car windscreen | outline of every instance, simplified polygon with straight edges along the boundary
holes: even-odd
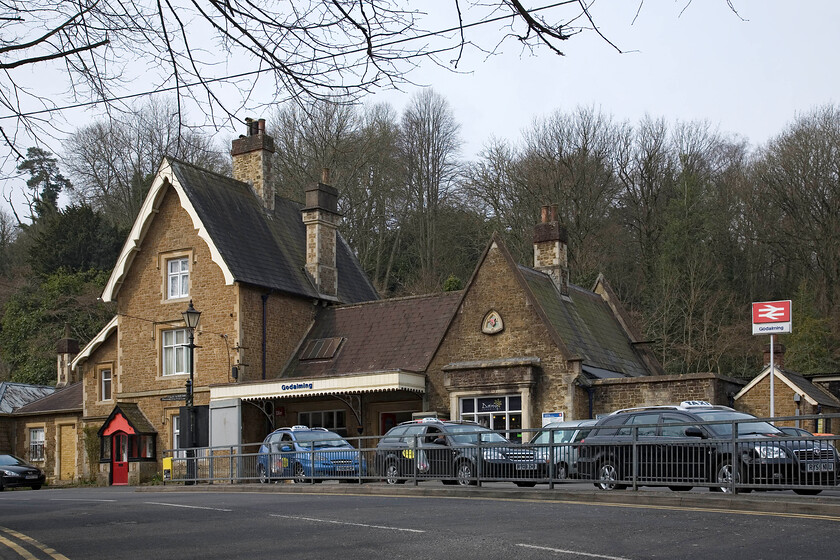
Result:
[[[559,428],[555,429],[553,439],[554,443],[566,443],[571,442],[573,436],[579,428],[577,427],[570,427],[565,429]],[[551,430],[543,430],[536,435],[530,442],[534,444],[547,444],[551,443],[550,439],[551,435]]]
[[[351,446],[347,441],[337,434],[329,432],[296,432],[295,436],[298,444],[307,448],[314,444],[315,448],[346,447]]]
[[[768,423],[757,419],[753,416],[744,413],[724,411],[712,411],[704,412],[698,411],[693,414],[708,422],[719,421],[737,421],[737,432],[739,436],[744,435],[769,434],[780,435],[783,434],[779,429]],[[714,433],[719,436],[731,436],[733,423],[722,423],[720,424],[711,424],[707,426]]]
[[[482,443],[510,443],[503,436],[480,426],[462,425],[452,425],[446,426],[446,430],[454,444],[477,444],[480,435]]]
[[[5,466],[12,466],[25,465],[26,463],[14,456],[10,455],[0,455],[0,465]]]

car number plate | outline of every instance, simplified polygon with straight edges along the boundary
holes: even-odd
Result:
[[[338,471],[353,471],[354,469],[354,467],[350,466],[337,466],[336,469]]]
[[[537,467],[535,463],[517,463],[516,466],[516,470],[536,470]]]
[[[36,474],[28,474],[24,477],[27,479],[34,479],[38,478],[38,475]]]
[[[811,472],[815,472],[834,471],[834,462],[821,462],[819,463],[806,463],[806,471]]]

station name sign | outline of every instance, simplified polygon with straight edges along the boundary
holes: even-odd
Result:
[[[752,303],[752,326],[754,335],[763,334],[771,334],[788,333],[792,332],[791,300],[780,300],[782,301],[760,302],[756,302]]]

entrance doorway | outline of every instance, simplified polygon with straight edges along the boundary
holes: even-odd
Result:
[[[128,443],[129,439],[127,434],[123,432],[117,432],[112,435],[112,463],[111,465],[112,485],[127,485],[129,468],[128,463],[128,453],[129,447]]]

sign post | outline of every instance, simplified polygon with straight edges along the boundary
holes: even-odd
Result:
[[[774,380],[775,376],[774,355],[774,343],[775,333],[792,333],[791,300],[781,300],[783,301],[760,302],[752,302],[752,316],[753,334],[770,334],[770,418],[775,417],[774,398]]]

